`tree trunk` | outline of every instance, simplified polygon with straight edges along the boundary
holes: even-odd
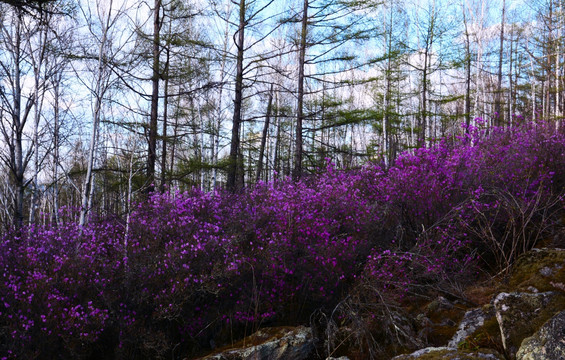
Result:
[[[90,210],[89,203],[92,198],[93,187],[93,171],[96,148],[96,142],[98,135],[98,131],[101,115],[101,108],[104,94],[106,90],[106,85],[102,83],[104,82],[106,63],[106,45],[110,22],[113,1],[110,0],[106,22],[102,31],[102,38],[99,45],[98,64],[98,73],[95,91],[95,102],[93,118],[93,123],[87,165],[87,170],[84,189],[82,193],[81,208],[79,223],[81,230],[88,220],[88,215]]]
[[[514,56],[513,55],[513,46],[514,24],[512,24],[510,32],[511,34],[510,40],[509,57],[508,63],[509,63],[508,77],[509,83],[508,106],[508,112],[509,126],[512,127],[513,125],[514,110],[513,83],[512,75],[513,63]]]
[[[215,126],[212,132],[212,142],[211,146],[212,152],[211,156],[213,164],[212,177],[212,189],[214,192],[217,188],[217,169],[219,153],[220,132],[222,123],[223,111],[222,106],[224,82],[226,72],[225,67],[227,60],[227,55],[229,36],[229,22],[226,22],[226,26],[224,32],[223,54],[220,69],[220,80],[218,96],[218,105]]]
[[[502,9],[502,17],[500,35],[500,43],[498,65],[498,74],[497,89],[495,105],[495,124],[502,127],[504,119],[503,113],[501,108],[502,88],[502,74],[503,54],[504,38],[505,16],[505,6],[506,0],[503,0]]]
[[[200,189],[205,192],[206,189],[205,184],[205,180],[204,165],[206,161],[205,157],[204,138],[204,122],[203,118],[200,104],[197,99],[197,109],[199,120],[200,133],[199,150],[199,155],[200,169],[199,167],[200,175]]]
[[[271,114],[272,108],[273,94],[273,90],[274,86],[271,84],[268,101],[267,109],[264,126],[263,128],[261,142],[258,162],[257,166],[256,177],[256,182],[259,182],[261,175],[266,141],[269,128]]]
[[[561,86],[560,82],[561,74],[560,64],[561,54],[561,16],[562,18],[561,11],[563,10],[561,6],[561,0],[558,3],[557,14],[561,15],[557,21],[556,49],[555,60],[555,97],[554,110],[556,125],[557,130],[559,127],[559,123],[561,120],[561,113],[560,109],[561,97]]]
[[[12,124],[15,134],[15,139],[12,164],[12,170],[14,177],[16,190],[14,208],[14,225],[16,229],[20,229],[23,225],[24,211],[24,193],[25,189],[24,176],[25,166],[23,154],[23,143],[22,145],[23,130],[26,118],[21,118],[22,87],[21,80],[21,37],[20,33],[21,29],[21,13],[18,11],[17,17],[15,46],[13,55],[14,61],[14,76],[15,80],[14,89],[14,101],[12,117]]]
[[[418,147],[426,147],[426,140],[427,116],[427,103],[428,81],[428,49],[426,48],[424,55],[424,65],[422,81],[422,93],[421,118],[419,126],[418,143]]]
[[[281,170],[280,161],[280,148],[281,126],[281,118],[279,115],[279,96],[278,90],[275,96],[275,117],[276,131],[274,147],[273,162],[273,166],[274,172],[272,176],[273,179],[277,179],[280,175]]]
[[[308,17],[309,0],[304,0],[302,19],[302,24],[300,41],[298,71],[299,69],[298,80],[297,119],[296,125],[294,163],[293,177],[294,181],[300,180],[302,173],[303,143],[302,133],[304,116],[303,110],[304,104],[304,81],[305,77],[304,73],[305,69],[305,59],[307,43]]]
[[[167,181],[166,177],[167,171],[166,165],[167,159],[167,149],[168,141],[167,136],[168,114],[168,97],[169,75],[170,49],[171,48],[167,47],[166,52],[165,77],[164,90],[163,119],[162,142],[161,165],[161,171],[160,192],[164,193],[166,189]]]
[[[385,168],[388,169],[390,162],[389,140],[390,112],[391,88],[391,73],[392,69],[391,58],[393,49],[392,48],[393,14],[394,14],[392,5],[391,3],[389,17],[390,15],[388,30],[389,32],[387,42],[387,62],[385,91],[384,104],[383,129],[383,140],[384,162]]]
[[[236,43],[237,51],[235,89],[234,108],[232,126],[231,144],[230,149],[227,182],[226,186],[228,190],[234,192],[238,189],[236,184],[238,177],[238,163],[240,155],[240,140],[241,112],[242,103],[243,99],[242,95],[243,87],[243,70],[244,48],[244,32],[246,23],[245,18],[245,0],[240,0],[239,7],[239,24]]]
[[[561,96],[561,43],[562,39],[561,38],[562,34],[561,34],[563,22],[563,15],[561,12],[563,11],[562,0],[557,1],[557,12],[560,16],[558,17],[557,24],[557,48],[555,56],[555,122],[555,126],[558,131],[559,129],[559,125],[562,121],[561,102],[562,101]]]
[[[176,112],[175,110],[173,129],[172,144],[171,149],[169,169],[169,172],[172,176],[174,173],[174,168],[176,152],[176,148],[178,135],[178,129],[179,123],[178,125],[180,108],[181,106],[180,97],[177,97]],[[178,91],[180,92],[181,90],[181,86],[179,85]]]
[[[53,150],[52,154],[53,160],[53,222],[56,226],[59,224],[59,186],[58,181],[59,151],[59,145],[60,111],[59,107],[60,105],[60,88],[62,75],[59,73],[53,85],[54,97],[53,105],[54,109],[54,119],[53,142]]]
[[[148,149],[147,172],[147,191],[150,192],[154,190],[156,157],[157,138],[158,118],[159,85],[160,71],[159,67],[160,39],[160,16],[161,0],[155,0],[154,5],[155,6],[153,16],[153,41],[152,48],[153,64],[151,107],[149,129]]]
[[[41,110],[43,103],[43,94],[40,101],[40,94],[39,94],[41,70],[45,60],[46,51],[47,35],[48,31],[44,24],[47,20],[43,18],[43,13],[41,13],[40,23],[40,40],[38,46],[38,56],[37,60],[32,54],[31,59],[33,67],[34,77],[34,93],[35,103],[34,122],[33,137],[34,157],[34,164],[33,187],[29,221],[31,225],[34,224],[38,206],[39,196],[38,176],[40,168],[39,151],[39,126],[41,114]],[[30,38],[28,36],[28,45],[31,50]]]

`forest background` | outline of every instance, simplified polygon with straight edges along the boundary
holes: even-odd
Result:
[[[0,149],[0,223],[5,227],[57,221],[61,207],[76,209],[77,221],[84,225],[92,212],[122,216],[130,212],[131,201],[154,189],[237,190],[258,182],[292,176],[295,180],[317,171],[329,159],[339,168],[354,168],[375,160],[388,167],[402,151],[431,146],[438,139],[460,134],[462,124],[473,125],[475,117],[484,119],[487,127],[498,125],[508,127],[528,119],[550,119],[560,126],[563,109],[563,31],[565,20],[562,1],[396,1],[341,1],[333,0],[293,2],[261,1],[99,1],[50,1],[1,3],[0,44],[0,114],[2,142]]]

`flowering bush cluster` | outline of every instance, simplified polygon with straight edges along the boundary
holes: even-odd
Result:
[[[418,149],[413,154],[402,155],[388,173],[375,183],[377,198],[381,205],[384,230],[395,246],[377,250],[370,257],[364,274],[373,281],[406,292],[406,285],[421,277],[428,278],[432,276],[447,279],[451,282],[459,275],[465,275],[474,257],[483,268],[494,270],[505,268],[522,252],[526,251],[552,231],[553,227],[562,225],[558,214],[564,209],[565,161],[565,136],[546,123],[531,123],[518,128],[507,129],[497,128],[483,129],[471,127],[461,136],[451,139],[444,139],[432,148]]]
[[[354,288],[399,298],[429,284],[439,287],[462,280],[482,262],[492,262],[493,269],[507,266],[519,253],[534,245],[556,221],[563,208],[562,189],[565,183],[565,136],[543,124],[531,124],[521,128],[480,130],[472,127],[460,138],[444,139],[435,146],[403,155],[389,170],[374,166],[340,172],[328,164],[326,171],[297,183],[288,180],[261,184],[240,194],[190,192],[152,195],[138,206],[128,220],[103,219],[81,228],[69,221],[58,226],[30,227],[20,232],[6,233],[0,239],[0,358],[174,358],[188,356],[214,342],[219,344],[265,323],[288,323],[306,321],[313,309],[332,309]]]

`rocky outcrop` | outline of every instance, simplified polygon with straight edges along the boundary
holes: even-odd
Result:
[[[228,349],[201,359],[202,360],[305,360],[314,357],[315,351],[314,345],[310,328],[301,326],[294,328],[268,328],[262,329],[240,342],[235,349]]]
[[[487,319],[491,319],[495,316],[495,312],[493,306],[484,306],[486,307],[473,309],[466,312],[462,320],[459,325],[455,334],[448,344],[448,348],[457,348],[466,338],[472,334],[479,328],[484,325],[484,324]]]
[[[328,341],[332,340],[332,349],[336,346],[342,350],[333,353],[357,356],[362,349],[356,348],[366,338],[377,339],[383,352],[383,359],[387,359],[394,354],[422,349],[412,353],[396,356],[393,360],[432,360],[437,359],[448,360],[505,359],[528,360],[565,360],[565,249],[539,249],[521,255],[514,265],[506,282],[487,286],[473,302],[484,306],[469,310],[467,303],[453,302],[440,296],[428,303],[419,304],[411,310],[403,309],[391,311],[379,322],[379,326],[371,329],[369,336],[358,332],[355,327],[343,326],[337,329],[333,339],[326,339],[328,323],[321,323],[318,330],[313,322],[313,328],[271,328],[263,329],[228,349],[223,349],[203,359],[228,360],[270,360],[287,359],[291,360],[316,359],[327,350]],[[349,360],[343,356],[339,358],[330,357],[325,360]],[[316,337],[321,348],[316,351]],[[352,348],[357,352],[349,353]]]
[[[553,292],[545,292],[543,293],[501,293],[494,299],[494,305],[504,348],[510,354],[515,354],[524,338],[532,334],[537,329],[533,328],[535,320],[542,315],[543,311],[550,303],[556,294]]]
[[[565,311],[562,311],[547,322],[532,336],[524,340],[516,356],[516,360],[542,360],[553,359],[558,360],[565,359]]]
[[[433,347],[419,350],[411,354],[395,356],[392,360],[432,360],[436,359],[447,360],[477,360],[481,359],[498,360],[502,360],[505,358],[494,350],[486,349],[482,349],[475,351],[460,350],[447,347]]]
[[[467,311],[458,325],[454,336],[442,347],[425,348],[408,355],[397,356],[394,360],[420,359],[424,360],[441,359],[503,359],[502,352],[506,353],[507,358],[521,360],[565,360],[565,310],[565,257],[565,251],[561,249],[536,249],[520,256],[513,268],[508,283],[502,287],[513,292],[502,292],[495,296],[491,304]],[[444,306],[439,313],[449,313],[448,309]],[[557,312],[561,315],[553,317]],[[443,305],[443,301],[437,303]]]
[[[422,348],[425,346],[432,347],[444,346],[454,335],[457,329],[457,325],[461,320],[466,312],[467,307],[461,304],[452,302],[448,300],[443,296],[439,296],[425,306],[421,308],[420,313],[415,316],[417,328],[417,337],[423,345],[415,349]],[[408,347],[404,350],[411,350]]]
[[[555,291],[565,291],[565,249],[553,249],[543,248],[541,249],[534,249],[520,256],[512,267],[511,276],[509,280],[509,287],[514,291],[540,292]]]

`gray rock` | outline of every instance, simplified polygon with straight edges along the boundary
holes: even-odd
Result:
[[[532,322],[539,317],[543,310],[551,301],[555,296],[555,292],[545,292],[541,293],[501,293],[494,299],[494,305],[496,312],[496,316],[500,329],[504,349],[512,356],[516,353],[523,339],[531,335],[536,329],[531,328]]]
[[[554,272],[552,269],[546,266],[541,269],[540,268],[540,273],[542,276],[549,277],[553,276]]]
[[[556,315],[547,322],[531,337],[524,339],[518,352],[516,355],[516,360],[565,360],[565,310]]]
[[[248,337],[248,341],[254,345],[229,350],[202,358],[202,360],[304,360],[312,358],[315,352],[315,349],[310,328],[301,326],[296,328],[268,329],[263,329]]]
[[[409,356],[407,357],[417,358],[422,356],[426,354],[433,353],[448,352],[453,350],[453,349],[446,347],[430,347],[422,349],[421,349],[414,352],[408,355],[404,355],[398,356],[392,359],[400,358],[403,356]]]
[[[485,323],[485,321],[494,317],[495,315],[494,309],[491,305],[490,307],[478,308],[467,311],[461,321],[455,334],[448,344],[448,348],[457,348],[459,344],[465,340],[469,336]]]
[[[460,350],[447,347],[432,347],[428,348],[422,349],[411,354],[405,355],[400,355],[393,358],[392,360],[403,360],[426,359],[430,359],[457,360],[463,359],[468,360],[477,360],[481,359],[496,360],[502,360],[505,358],[495,351],[487,349],[481,349],[474,351]]]

